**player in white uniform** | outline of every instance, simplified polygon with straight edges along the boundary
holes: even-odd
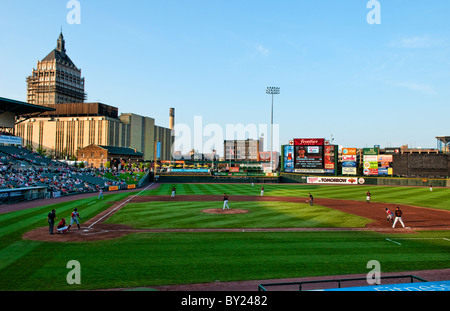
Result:
[[[71,215],[71,220],[70,224],[68,228],[69,231],[71,227],[74,222],[77,224],[78,229],[80,229],[79,219],[82,219],[81,216],[80,216],[77,208],[75,208]]]

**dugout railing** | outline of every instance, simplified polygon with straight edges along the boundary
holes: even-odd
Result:
[[[341,279],[336,279],[318,280],[295,282],[280,283],[276,283],[258,284],[258,291],[268,291],[267,288],[270,287],[276,287],[280,288],[281,287],[285,288],[290,287],[298,287],[298,291],[303,291],[305,285],[329,283],[337,283],[338,288],[343,288],[342,285],[345,282],[352,282],[367,281],[367,278],[345,278]],[[412,284],[414,280],[422,282],[429,282],[415,275],[401,275],[399,276],[381,276],[379,280],[394,279],[409,279]]]

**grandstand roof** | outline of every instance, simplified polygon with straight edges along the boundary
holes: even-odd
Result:
[[[109,146],[105,146],[99,145],[99,147],[100,147],[107,150],[109,154],[124,155],[132,155],[143,156],[143,153],[140,152],[135,150],[135,149],[120,147]]]
[[[55,109],[43,106],[35,105],[6,98],[0,97],[0,114],[7,112],[11,112],[16,114],[16,116],[24,116],[36,113],[41,113],[50,111],[54,111]]]
[[[442,143],[447,144],[450,142],[450,136],[439,136],[435,138],[437,139],[442,142]]]

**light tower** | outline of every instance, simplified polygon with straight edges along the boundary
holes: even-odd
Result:
[[[270,155],[271,167],[273,173],[274,169],[273,164],[274,166],[273,157],[273,111],[274,95],[276,95],[280,94],[280,88],[278,87],[267,87],[266,92],[266,94],[272,95],[271,115],[271,151]]]

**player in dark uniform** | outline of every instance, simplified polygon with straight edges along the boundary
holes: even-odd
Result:
[[[48,215],[47,219],[49,226],[49,234],[52,235],[54,234],[53,231],[55,220],[57,219],[56,216],[56,211],[54,208]]]
[[[392,228],[395,228],[395,226],[398,220],[400,222],[403,228],[405,228],[405,226],[402,220],[402,214],[403,214],[399,207],[397,207],[397,209],[394,214],[395,214],[395,218]]]

